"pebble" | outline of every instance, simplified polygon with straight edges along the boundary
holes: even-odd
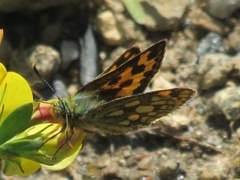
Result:
[[[236,51],[240,51],[240,43],[239,45],[240,39],[240,26],[238,23],[234,28],[232,32],[230,33],[229,34],[227,40],[228,43],[230,47],[231,48]]]
[[[223,52],[224,50],[223,38],[219,35],[215,33],[211,32],[210,32],[203,38],[201,40],[197,48],[197,51],[200,58],[206,54],[209,53],[214,53]]]
[[[31,85],[33,85],[37,84],[36,88],[39,87],[45,86],[45,85],[37,75],[35,75],[33,70],[32,69],[32,64],[35,63],[36,67],[40,73],[42,77],[43,77],[47,80],[53,76],[58,70],[60,66],[61,61],[60,60],[60,56],[59,52],[54,49],[50,46],[44,45],[36,45],[22,52],[16,52],[12,58],[10,62],[10,69],[19,73],[23,75],[28,81]],[[41,85],[38,84],[40,83]]]
[[[117,176],[117,175],[119,171],[118,168],[119,170],[119,166],[117,162],[111,162],[111,164],[110,164],[105,168],[104,169],[102,172],[102,173],[104,176],[113,175]]]
[[[100,157],[96,163],[99,168],[103,168],[108,166],[112,163],[111,160],[111,159],[108,154],[104,154],[104,155]]]
[[[231,59],[231,60],[233,68],[232,76],[236,78],[237,78],[238,81],[240,81],[240,54],[239,54],[235,56]]]
[[[107,45],[112,46],[120,45],[124,40],[124,36],[121,30],[120,26],[117,21],[112,11],[108,10],[107,10],[98,14],[96,20],[97,26],[99,31],[101,35],[103,40]]]
[[[139,161],[137,165],[138,167],[138,169],[144,170],[151,169],[152,162],[152,158],[148,156],[149,157],[146,157]]]
[[[227,120],[231,121],[235,121],[240,120],[240,115],[239,111],[240,103],[240,87],[228,87],[221,90],[220,90],[212,97],[211,104],[212,109],[211,110],[213,114],[224,114]]]
[[[71,41],[63,41],[61,44],[60,48],[61,58],[62,60],[61,67],[63,70],[67,68],[68,68],[68,67],[72,61],[78,59],[79,57],[80,52],[79,51],[79,47],[75,42]]]
[[[155,77],[153,82],[152,83],[152,88],[153,90],[164,89],[169,89],[174,88],[177,86],[175,85],[165,78],[165,77],[163,73],[159,72],[160,73],[157,73]],[[171,73],[165,73],[168,75]]]
[[[159,168],[159,174],[162,180],[163,179],[174,179],[176,178],[173,178],[177,176],[176,172],[177,166],[178,166],[176,161],[168,159],[167,162],[166,160],[164,164],[163,162]]]
[[[144,0],[140,2],[147,16],[144,25],[151,31],[162,31],[173,30],[179,27],[183,18],[183,16],[190,2],[189,0],[177,0],[179,1],[172,0],[164,1],[166,0],[152,1]]]
[[[240,8],[240,1],[238,0],[206,0],[205,3],[206,3],[206,7],[205,8],[208,13],[212,16],[220,19],[224,19],[230,17],[233,13],[235,11]]]
[[[185,115],[181,115],[181,114],[176,112],[176,113],[171,114],[169,118],[169,116],[164,116],[157,121],[156,122],[155,124],[163,129],[164,132],[171,132],[175,133],[180,131],[187,127],[188,127],[191,122],[191,120],[187,117]]]
[[[208,31],[217,33],[218,34],[222,35],[226,34],[229,30],[230,29],[221,22],[211,17],[205,12],[202,9],[198,8],[193,8],[189,13],[188,18],[189,18],[191,23],[199,28],[202,28]]]
[[[233,166],[233,162],[228,158],[222,155],[219,155],[212,158],[206,163],[201,167],[199,167],[199,179],[204,180],[216,180],[229,179],[233,179],[229,176],[232,166]]]
[[[220,53],[217,53],[213,54],[207,54],[202,58],[197,71],[198,75],[199,75],[198,86],[200,90],[207,90],[218,87],[223,86],[226,82],[230,73],[230,72],[232,69],[232,65],[230,59],[230,57],[225,54]]]

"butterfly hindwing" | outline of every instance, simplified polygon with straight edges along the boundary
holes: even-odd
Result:
[[[101,133],[110,134],[120,134],[148,125],[153,122],[157,119],[162,117],[175,110],[188,101],[196,92],[195,90],[184,88],[176,88],[174,89],[162,90],[150,92],[149,93],[139,94],[127,97],[120,98],[106,103],[96,109],[94,109],[87,114],[87,117],[89,117],[89,124],[94,124],[95,129]]]

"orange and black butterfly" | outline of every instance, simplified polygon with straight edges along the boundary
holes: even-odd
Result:
[[[115,135],[138,129],[149,124],[175,110],[185,103],[195,95],[196,91],[188,88],[178,88],[154,91],[146,93],[143,93],[145,89],[154,76],[158,71],[161,65],[165,52],[166,40],[162,40],[153,45],[141,52],[138,47],[133,47],[129,49],[122,55],[108,68],[91,82],[81,88],[75,95],[68,98],[62,98],[58,100],[58,102],[53,104],[53,114],[54,118],[60,120],[64,123],[64,127],[73,130],[74,128],[88,132],[97,132],[103,134],[111,134]]]

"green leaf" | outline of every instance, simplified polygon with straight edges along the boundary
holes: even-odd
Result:
[[[16,109],[7,116],[3,121],[0,127],[0,145],[2,144],[16,135],[26,129],[29,125],[31,118],[33,110],[33,106],[32,103],[28,103],[30,104],[26,104]]]
[[[9,141],[0,146],[0,154],[4,154],[9,156],[10,157],[21,157],[29,159],[37,162],[46,164],[47,165],[53,165],[60,161],[57,159],[52,159],[52,157],[46,155],[44,151],[39,150],[39,149],[43,144],[44,143],[42,138],[37,135],[33,136],[29,136],[28,138],[17,139],[12,141]]]
[[[143,9],[141,5],[138,0],[123,0],[123,2],[129,13],[135,21],[139,24],[144,24],[146,19],[146,14]]]

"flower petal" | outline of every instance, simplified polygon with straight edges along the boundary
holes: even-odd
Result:
[[[7,74],[0,85],[0,94],[2,97],[0,98],[4,99],[2,101],[4,105],[4,110],[1,119],[3,119],[12,111],[18,107],[22,105],[33,101],[32,93],[30,88],[27,82],[23,77],[16,73],[12,72],[8,72]],[[2,74],[2,78],[4,74],[4,69],[0,69],[0,77]],[[1,76],[0,78],[1,80]]]
[[[6,160],[8,161],[2,160],[2,170],[4,174],[8,176],[17,175],[22,177],[33,174],[35,172],[40,168],[40,164],[35,162],[34,161],[23,158],[17,158],[11,157],[13,158]]]
[[[0,63],[0,84],[1,86],[2,82],[7,74],[7,73],[6,69],[2,63]]]
[[[63,146],[55,156],[55,158],[57,158],[60,160],[59,163],[57,163],[51,166],[42,164],[42,166],[46,168],[47,169],[52,170],[54,171],[63,169],[69,166],[76,158],[80,151],[83,147],[83,141],[86,134],[82,131],[77,132],[79,133],[75,133],[71,138],[68,143],[65,144],[65,146]],[[56,144],[55,146],[55,151],[56,149]],[[66,139],[65,137],[64,139]]]

